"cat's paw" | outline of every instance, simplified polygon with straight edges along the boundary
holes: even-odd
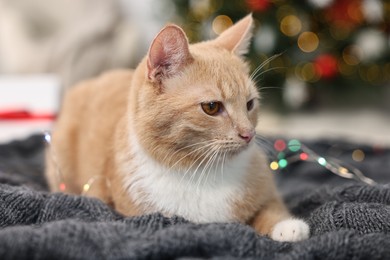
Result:
[[[292,242],[304,240],[308,238],[310,233],[310,229],[307,223],[302,220],[290,218],[282,221],[276,224],[273,229],[271,234],[271,238],[274,240],[279,241],[285,241]]]

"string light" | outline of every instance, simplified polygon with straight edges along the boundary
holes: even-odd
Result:
[[[324,167],[336,175],[346,178],[359,180],[370,185],[376,184],[376,182],[366,176],[358,169],[352,166],[347,167],[343,166],[344,163],[334,158],[325,158],[320,156],[296,139],[289,140],[287,143],[282,139],[277,139],[274,143],[274,148],[279,152],[277,156],[278,161],[272,161],[269,166],[271,170],[276,171],[287,167],[289,163],[300,160],[303,161],[311,161],[316,162],[323,167]],[[59,181],[59,189],[63,192],[67,190],[66,184],[62,181],[64,180],[57,161],[55,152],[51,146],[50,152],[52,160],[56,169],[57,177]],[[99,175],[95,175],[90,178],[87,183],[84,184],[82,188],[82,195],[87,195],[95,181],[99,179],[104,180],[107,187],[111,186],[110,181],[105,176]],[[357,149],[352,152],[352,159],[355,161],[360,162],[364,160],[365,156],[364,151]],[[53,140],[49,132],[44,132],[44,139],[49,146]],[[285,149],[293,152],[293,156],[286,157]],[[299,152],[299,154],[295,153]]]
[[[360,162],[364,160],[365,156],[364,152],[362,150],[358,149],[356,151],[355,149],[352,153],[352,159],[357,162]]]
[[[44,138],[46,142],[46,143],[50,144],[51,142],[51,135],[47,132],[44,133]]]
[[[278,163],[278,164],[280,168],[284,168],[288,165],[288,161],[285,159],[280,159]]]
[[[90,187],[91,186],[87,183],[88,184],[84,184],[83,187],[83,193],[87,193],[89,191]]]
[[[59,188],[63,193],[66,189],[66,187],[65,183],[61,183],[59,184]]]
[[[376,182],[371,179],[367,177],[358,169],[339,160],[335,158],[326,158],[319,155],[296,139],[293,139],[287,142],[287,148],[289,149],[284,149],[290,151],[288,157],[284,151],[278,152],[278,161],[274,161],[270,163],[271,170],[276,171],[280,169],[286,168],[289,164],[298,161],[303,161],[314,162],[330,171],[335,174],[344,178],[355,179],[363,182],[370,185],[376,184]],[[356,161],[360,161],[364,160],[364,152],[359,149],[355,149],[352,154],[352,158]],[[280,144],[282,142],[286,143],[283,139],[277,139],[274,143],[274,148],[276,141]]]
[[[318,163],[323,166],[326,166],[327,162],[325,158],[321,157],[317,159]]]
[[[279,152],[277,157],[278,159],[282,159],[285,158],[285,153],[283,152]]]
[[[338,171],[343,175],[344,175],[348,174],[348,169],[347,169],[344,167],[339,167]]]
[[[303,152],[301,153],[300,154],[300,159],[304,161],[308,159],[309,157],[307,153]]]
[[[280,139],[279,139],[274,142],[274,146],[275,150],[279,151],[280,152],[284,150],[285,150],[286,146],[286,144],[284,140]]]
[[[278,169],[279,169],[279,165],[278,162],[273,161],[273,162],[270,163],[270,168],[275,171]]]
[[[52,141],[52,137],[50,133],[47,131],[45,131],[44,134],[44,139],[48,147],[49,145],[50,149],[49,151],[50,155],[50,158],[55,168],[55,172],[57,177],[58,182],[59,180],[59,184],[58,188],[63,192],[66,191],[66,185],[63,181],[64,179],[61,171],[60,170],[60,166],[59,166],[57,158],[56,153],[52,147],[51,146]]]
[[[51,157],[52,163],[53,163],[56,170],[57,180],[59,182],[58,187],[61,192],[65,192],[67,189],[62,173],[60,170],[60,166],[59,166],[55,150],[53,148],[51,145],[52,139],[51,135],[48,131],[44,131],[44,139],[47,145],[51,146],[49,152]],[[100,179],[105,181],[105,185],[108,187],[112,186],[111,185],[110,181],[104,176],[100,175],[95,175],[90,178],[83,186],[81,195],[87,195],[87,194],[90,190],[95,182]]]
[[[293,152],[296,152],[300,150],[301,149],[301,145],[300,141],[296,139],[293,139],[289,141],[288,144],[288,149]]]

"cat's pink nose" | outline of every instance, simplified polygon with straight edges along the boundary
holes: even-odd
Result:
[[[252,140],[255,135],[255,131],[253,130],[245,132],[239,134],[239,137],[246,141],[248,143]]]

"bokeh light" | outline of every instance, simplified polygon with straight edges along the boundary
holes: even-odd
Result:
[[[361,56],[361,50],[358,46],[354,45],[350,45],[344,49],[342,53],[342,57],[344,61],[346,64],[354,66],[354,65],[358,65],[360,62],[359,56]]]
[[[278,162],[273,161],[273,162],[270,163],[270,168],[275,171],[275,170],[279,169],[279,165]]]
[[[284,152],[280,152],[279,154],[278,152],[277,158],[280,159],[286,158],[284,157],[286,156]]]
[[[310,82],[315,82],[319,80],[319,76],[316,72],[316,70],[314,64],[310,62],[306,62],[304,63],[299,63],[295,68],[295,74],[300,80]]]
[[[279,163],[279,167],[281,168],[283,168],[287,167],[288,163],[286,159],[280,159],[278,165]]]
[[[356,70],[356,66],[353,66],[345,63],[343,59],[342,61],[339,62],[338,65],[339,72],[344,76],[350,76],[354,74]]]
[[[329,54],[322,54],[317,57],[314,62],[315,69],[317,74],[322,78],[329,79],[335,77],[338,73],[338,64],[337,60],[333,55]]]
[[[301,145],[300,141],[296,139],[293,139],[288,142],[288,147],[290,151],[295,152],[296,152],[301,149]]]
[[[321,166],[325,166],[327,163],[326,159],[323,157],[319,157],[317,160],[317,161]]]
[[[302,152],[299,157],[300,157],[300,159],[304,161],[308,159],[309,157],[307,153],[303,152]]]
[[[298,45],[300,49],[304,52],[312,52],[316,50],[319,44],[319,39],[317,35],[315,33],[311,32],[304,32],[300,34],[298,38]]]
[[[233,25],[233,22],[230,17],[229,17],[225,15],[219,15],[213,20],[212,24],[212,28],[215,34],[219,35],[228,28]]]
[[[339,173],[343,175],[345,175],[349,173],[348,169],[344,167],[339,167],[338,170]]]
[[[66,187],[65,183],[61,183],[60,182],[59,187],[61,191],[65,191],[66,189]]]
[[[297,16],[293,15],[287,15],[281,20],[280,27],[281,32],[286,35],[291,37],[294,36],[298,35],[301,31],[302,29],[302,25],[301,21]]]
[[[352,159],[357,162],[360,162],[364,160],[365,156],[364,152],[362,150],[358,149],[357,149],[353,151],[352,155]]]
[[[286,144],[284,140],[280,139],[279,139],[275,141],[274,146],[275,150],[279,151],[279,152],[283,151],[286,147]]]
[[[88,192],[90,188],[90,186],[87,182],[87,184],[84,184],[83,187],[83,192]]]

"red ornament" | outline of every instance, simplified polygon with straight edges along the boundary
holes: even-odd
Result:
[[[335,77],[338,73],[338,69],[337,60],[333,55],[327,54],[322,54],[315,59],[314,64],[316,74],[320,76],[322,78],[329,79]]]
[[[246,3],[248,7],[249,7],[251,11],[256,12],[261,12],[265,11],[271,6],[271,2],[268,0],[246,0]]]

